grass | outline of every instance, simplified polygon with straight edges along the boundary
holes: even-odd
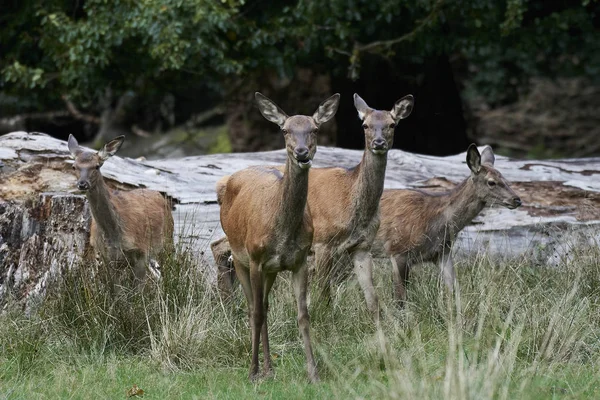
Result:
[[[108,399],[124,398],[134,384],[144,390],[144,399],[268,398],[281,399],[317,398],[466,399],[560,399],[596,398],[600,397],[600,255],[598,249],[581,250],[579,259],[554,268],[534,267],[527,260],[497,263],[483,257],[458,265],[459,288],[451,295],[442,288],[436,268],[428,265],[412,271],[408,305],[402,311],[391,306],[390,263],[382,261],[376,266],[376,282],[386,316],[378,328],[370,320],[358,284],[351,279],[337,288],[332,306],[310,304],[311,330],[322,382],[315,385],[308,384],[303,349],[296,323],[296,309],[288,274],[281,274],[273,289],[269,315],[269,327],[276,377],[253,384],[247,378],[251,350],[245,300],[239,289],[231,302],[223,302],[198,271],[193,270],[188,256],[183,251],[162,261],[163,280],[148,283],[143,292],[133,290],[131,281],[111,292],[107,277],[115,272],[99,270],[93,275],[89,266],[67,272],[36,311],[26,317],[14,303],[0,317],[0,398],[13,399],[97,398]]]

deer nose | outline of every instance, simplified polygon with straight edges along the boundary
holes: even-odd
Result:
[[[377,138],[372,141],[372,147],[376,150],[385,150],[387,147],[387,143],[385,139],[381,138]]]
[[[305,147],[299,147],[294,150],[295,156],[298,161],[303,161],[307,159],[308,159],[309,150]]]
[[[85,181],[79,181],[77,184],[78,189],[83,190],[88,190],[90,186],[89,182]]]
[[[516,206],[514,207],[518,207],[522,205],[521,199],[518,197],[514,197],[513,200],[513,204]]]

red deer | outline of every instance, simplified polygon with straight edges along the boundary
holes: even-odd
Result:
[[[518,208],[521,204],[521,200],[510,187],[508,182],[494,166],[495,158],[491,148],[487,147],[480,153],[475,145],[471,144],[468,149],[466,160],[472,174],[448,193],[431,193],[414,189],[385,190],[380,203],[381,223],[373,248],[374,253],[383,250],[391,259],[393,267],[394,297],[402,305],[406,298],[406,284],[410,269],[413,265],[424,262],[438,263],[445,283],[452,290],[455,279],[455,274],[451,251],[453,242],[460,231],[477,216],[486,205],[501,205],[510,209]]]
[[[278,273],[287,270],[292,271],[292,284],[297,302],[298,322],[305,349],[309,379],[313,382],[319,380],[309,333],[309,317],[307,307],[307,269],[306,260],[313,238],[313,222],[307,204],[309,172],[317,146],[317,134],[320,126],[335,115],[339,101],[338,93],[323,102],[312,116],[295,115],[290,117],[268,98],[257,92],[255,96],[259,110],[266,119],[278,125],[284,136],[287,154],[285,166],[281,169],[270,167],[250,167],[223,178],[216,184],[221,223],[231,249],[234,268],[248,301],[252,344],[252,355],[249,378],[255,381],[259,376],[259,364],[258,353],[262,335],[264,358],[263,373],[266,377],[272,373],[267,324],[268,296]]]
[[[361,162],[353,168],[316,168],[310,172],[308,203],[313,219],[315,233],[313,241],[317,279],[323,298],[330,299],[330,285],[336,275],[344,275],[346,271],[334,271],[335,267],[345,269],[343,263],[335,262],[345,255],[349,255],[353,262],[354,270],[364,294],[368,308],[376,320],[379,316],[379,305],[372,278],[372,262],[370,250],[380,224],[379,213],[379,202],[383,191],[388,150],[392,148],[395,129],[399,121],[409,116],[413,107],[413,95],[408,95],[397,101],[391,111],[381,111],[370,108],[358,94],[354,94],[354,104],[363,123],[365,138],[365,148]]]
[[[105,263],[126,262],[130,265],[139,284],[145,281],[146,271],[162,250],[172,248],[174,224],[170,206],[160,193],[152,190],[138,189],[127,191],[110,191],[102,176],[100,169],[105,161],[116,153],[124,141],[124,136],[120,136],[110,141],[97,153],[80,147],[76,139],[70,134],[68,141],[68,149],[75,160],[73,166],[78,175],[77,188],[85,192],[92,214],[90,242],[92,247],[99,252]]]
[[[364,293],[368,308],[376,320],[379,316],[378,298],[373,285],[370,249],[379,226],[379,202],[383,189],[388,150],[392,147],[395,129],[398,122],[410,115],[414,103],[412,95],[408,95],[397,101],[390,112],[371,109],[359,95],[355,93],[354,101],[359,117],[363,122],[365,137],[365,149],[362,160],[358,165],[352,168],[312,168],[309,175],[308,203],[314,226],[313,247],[314,245],[317,282],[322,299],[328,302],[330,297],[330,284],[335,280],[334,275],[344,275],[346,271],[334,271],[334,264],[347,254],[351,257],[359,283]],[[231,291],[232,275],[227,264],[229,249],[225,240],[221,239],[212,243],[211,247],[219,270],[219,283],[223,292],[227,294]]]

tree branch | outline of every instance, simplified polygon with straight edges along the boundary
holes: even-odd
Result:
[[[431,22],[436,18],[445,0],[438,0],[434,5],[430,13],[423,19],[419,23],[413,30],[397,38],[386,40],[375,41],[367,44],[361,45],[355,42],[355,51],[362,52],[378,52],[382,48],[388,48],[405,41],[411,40],[427,26]]]
[[[350,64],[348,68],[349,72],[349,77],[353,80],[357,79],[359,75],[360,65],[360,55],[365,52],[372,53],[380,53],[384,50],[389,48],[402,42],[412,40],[432,22],[437,18],[444,1],[445,0],[437,0],[429,14],[419,22],[417,26],[411,31],[397,38],[386,40],[380,40],[365,44],[361,44],[355,41],[352,53],[350,53],[337,49],[331,49],[331,50],[350,56]]]
[[[65,104],[70,115],[77,119],[90,123],[96,124],[100,124],[100,118],[92,115],[86,114],[81,113],[76,107],[68,98],[65,94],[61,96]]]

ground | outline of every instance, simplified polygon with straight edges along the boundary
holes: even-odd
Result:
[[[507,262],[490,261],[483,255],[458,267],[459,287],[453,295],[444,290],[433,265],[415,268],[409,288],[409,302],[402,311],[391,304],[390,262],[380,260],[376,267],[376,282],[386,313],[379,330],[371,321],[358,285],[353,279],[336,288],[333,305],[310,304],[311,327],[322,382],[311,386],[308,382],[301,340],[297,329],[295,305],[288,274],[281,274],[272,293],[269,320],[275,377],[251,384],[247,379],[250,356],[250,338],[245,301],[239,289],[229,303],[204,285],[202,276],[193,274],[182,255],[165,261],[162,282],[148,284],[142,294],[126,287],[113,296],[105,289],[101,270],[92,281],[88,269],[73,270],[36,310],[27,316],[9,305],[0,319],[0,392],[9,399],[26,398],[126,398],[135,386],[144,391],[144,399],[242,398],[255,397],[281,399],[309,398],[534,399],[598,398],[600,394],[600,343],[597,336],[600,326],[600,264],[597,249],[582,249],[575,261],[552,268],[531,266],[526,259]]]

